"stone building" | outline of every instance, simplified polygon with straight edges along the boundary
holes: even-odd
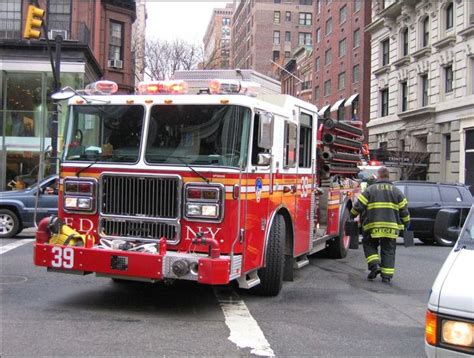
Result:
[[[425,158],[428,164],[424,170],[416,172],[415,178],[426,179],[432,181],[444,181],[474,184],[474,2],[455,0],[437,1],[394,0],[388,1],[372,1],[372,23],[365,29],[371,36],[372,61],[370,121],[368,125],[370,149],[380,148],[399,153],[412,162],[422,162]],[[400,168],[394,168],[394,174],[400,176]]]
[[[230,69],[230,63],[231,31],[231,22],[233,11],[233,3],[228,3],[225,8],[218,8],[214,9],[203,40],[204,46],[204,59],[202,67],[206,69]]]

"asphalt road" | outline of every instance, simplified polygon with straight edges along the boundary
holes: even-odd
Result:
[[[229,329],[218,299],[227,296],[229,301],[241,299],[244,303],[276,356],[402,356],[407,357],[424,356],[424,315],[430,289],[436,275],[450,249],[419,244],[409,249],[398,244],[395,280],[388,286],[379,280],[372,282],[366,280],[366,269],[362,249],[350,252],[347,258],[340,260],[330,260],[323,257],[312,257],[309,265],[297,271],[293,282],[286,282],[280,295],[274,298],[265,298],[231,287],[220,290],[187,282],[153,285],[141,283],[117,284],[106,278],[97,278],[91,275],[83,277],[48,272],[32,265],[32,242],[0,255],[0,285],[1,301],[0,352],[2,356],[252,356],[250,348],[240,348],[229,339]],[[28,232],[15,239],[1,241],[0,246],[28,238]]]

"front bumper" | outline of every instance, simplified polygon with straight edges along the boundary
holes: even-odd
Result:
[[[472,357],[472,354],[456,351],[441,347],[429,345],[425,342],[425,352],[428,358],[445,357],[451,357],[453,358],[457,357],[461,358],[468,357]]]
[[[205,284],[219,285],[228,283],[232,279],[240,276],[240,268],[241,256],[234,256],[232,262],[230,256],[222,256],[215,258],[171,251],[155,254],[117,250],[108,250],[96,248],[91,248],[34,243],[34,265],[46,267],[52,271],[84,275],[95,272],[97,275],[128,279],[159,281],[167,278],[192,280]],[[180,259],[194,268],[186,272],[176,274],[173,264]]]

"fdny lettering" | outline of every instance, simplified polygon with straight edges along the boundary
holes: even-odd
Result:
[[[371,234],[374,235],[391,235],[389,236],[397,235],[397,231],[395,229],[383,228],[375,228],[371,230]]]
[[[197,232],[204,232],[206,237],[207,233],[208,234],[210,235],[212,239],[216,239],[216,237],[218,233],[222,228],[218,228],[213,231],[211,227],[205,227],[205,228],[198,226],[195,231],[190,227],[186,225],[186,240],[191,240],[195,238],[197,234]]]
[[[84,218],[79,218],[79,227],[75,227],[74,223],[74,219],[70,217],[66,217],[65,216],[64,221],[65,224],[74,228],[80,232],[88,232],[94,229],[94,224],[91,220]]]
[[[393,186],[389,184],[377,184],[377,189],[380,190],[393,191]]]

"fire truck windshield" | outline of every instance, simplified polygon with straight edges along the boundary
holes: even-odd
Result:
[[[145,159],[148,163],[158,164],[189,165],[206,165],[236,167],[242,167],[247,158],[251,112],[248,108],[232,105],[156,105],[151,108],[150,120]]]
[[[142,134],[144,115],[144,107],[139,105],[78,105],[72,106],[67,129],[64,156],[64,160],[69,161],[117,162],[124,162],[133,163],[138,161],[140,144],[142,140]]]

